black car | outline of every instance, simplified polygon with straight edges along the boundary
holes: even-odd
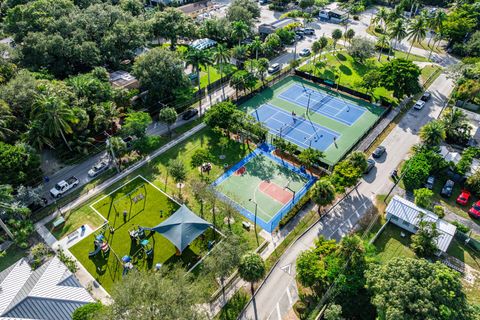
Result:
[[[184,120],[188,120],[196,116],[198,113],[199,112],[198,109],[189,109],[183,113],[182,118]]]
[[[375,161],[372,159],[367,159],[367,166],[364,172],[364,174],[368,174],[375,166]]]
[[[454,185],[454,181],[450,180],[447,180],[441,191],[441,196],[446,197],[450,197],[452,194]]]
[[[424,92],[424,93],[421,98],[421,100],[426,102],[426,101],[430,100],[431,96],[431,93],[429,92]]]
[[[385,153],[386,149],[384,146],[380,146],[376,148],[372,154],[372,157],[375,158],[379,158]]]
[[[307,35],[313,35],[315,34],[315,30],[311,28],[307,28],[303,29],[304,34]]]

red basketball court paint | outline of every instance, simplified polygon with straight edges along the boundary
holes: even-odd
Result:
[[[266,194],[275,200],[283,204],[287,203],[292,199],[293,195],[292,193],[285,189],[272,182],[266,181],[262,181],[259,186],[259,190],[264,193]]]
[[[235,171],[235,175],[240,176],[238,175],[242,175],[246,173],[246,168],[247,167],[243,166],[241,167]]]

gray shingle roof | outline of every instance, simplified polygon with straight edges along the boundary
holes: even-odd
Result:
[[[71,319],[71,315],[76,308],[87,303],[94,301],[85,288],[83,288],[74,276],[59,259],[55,257],[44,264],[35,270],[32,270],[25,259],[22,259],[9,268],[0,273],[0,319],[10,319],[66,320]]]

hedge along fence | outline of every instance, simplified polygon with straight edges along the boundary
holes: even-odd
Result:
[[[455,234],[455,238],[460,242],[466,245],[471,248],[475,251],[480,253],[480,241],[470,237],[465,233],[462,232],[457,229]]]

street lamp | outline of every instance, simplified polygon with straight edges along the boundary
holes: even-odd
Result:
[[[252,199],[250,197],[249,201],[254,203],[255,204],[254,217],[254,230],[256,238],[257,246],[259,245],[258,235],[257,232],[256,228],[257,212],[258,206],[257,202],[256,202]]]
[[[295,199],[296,191],[291,189],[288,185],[283,189],[286,189],[293,193],[292,202],[291,201],[291,205],[292,207]]]

